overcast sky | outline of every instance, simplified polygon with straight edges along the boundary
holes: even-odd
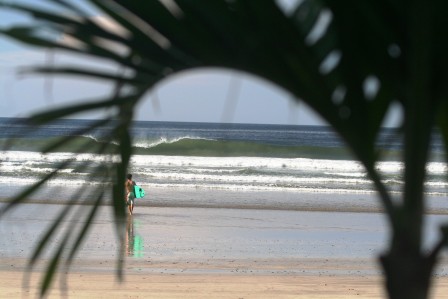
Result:
[[[202,69],[175,75],[161,82],[144,98],[138,109],[136,116],[136,120],[169,121],[218,122],[318,125],[326,124],[304,104],[293,100],[290,94],[270,83],[251,76],[222,69]],[[21,68],[48,63],[68,63],[104,66],[94,61],[83,58],[69,56],[58,53],[49,53],[41,52],[15,44],[0,35],[0,117],[25,117],[33,112],[71,103],[111,95],[112,87],[102,82],[88,81],[69,78],[59,78],[44,79],[38,75],[25,75],[17,73]],[[27,20],[19,15],[0,10],[0,26]],[[92,118],[101,117],[100,113],[86,115],[78,115],[77,118]]]

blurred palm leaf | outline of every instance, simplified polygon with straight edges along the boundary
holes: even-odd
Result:
[[[424,213],[423,185],[431,135],[434,128],[438,128],[448,145],[448,109],[446,80],[448,76],[448,61],[445,54],[448,48],[447,21],[447,5],[443,0],[405,2],[397,0],[301,0],[289,12],[282,11],[274,0],[207,0],[138,1],[120,0],[87,0],[103,13],[114,26],[108,27],[98,21],[98,16],[92,16],[77,2],[61,0],[45,0],[55,9],[41,9],[0,1],[3,8],[15,9],[33,16],[35,24],[2,29],[3,34],[32,46],[73,52],[108,61],[122,68],[120,74],[77,67],[50,66],[34,70],[40,73],[51,73],[92,77],[113,82],[116,88],[111,98],[77,105],[36,115],[32,118],[42,123],[81,112],[112,107],[118,112],[112,117],[116,125],[110,135],[121,141],[117,153],[121,160],[113,168],[114,185],[113,196],[118,229],[124,216],[123,182],[131,151],[129,130],[135,106],[145,93],[166,77],[185,70],[204,67],[222,67],[250,73],[273,82],[308,104],[340,134],[354,154],[363,164],[377,188],[392,227],[391,252],[401,247],[399,237],[408,240],[413,252],[420,255],[422,221]],[[400,129],[404,136],[405,188],[401,205],[392,201],[374,165],[381,155],[375,144],[387,112],[393,103],[397,103],[403,108],[404,120]],[[19,203],[40,185],[31,187],[10,204]],[[53,151],[68,139],[48,148]],[[90,217],[95,214],[96,204]]]

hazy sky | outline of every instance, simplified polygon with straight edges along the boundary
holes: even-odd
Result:
[[[222,69],[202,69],[175,75],[160,83],[145,97],[137,111],[136,119],[141,120],[168,121],[222,122],[321,125],[325,123],[302,103],[293,100],[290,94],[270,83],[251,76]],[[73,57],[58,53],[46,53],[19,46],[0,36],[0,117],[25,117],[34,111],[43,110],[77,101],[100,98],[111,94],[113,88],[106,83],[69,78],[59,78],[44,79],[38,75],[18,73],[21,68],[48,63],[72,63],[77,65],[84,64],[89,66],[108,67],[103,64],[85,58]],[[0,10],[0,27],[14,22],[27,20],[16,14]],[[79,118],[99,117],[101,113],[86,115],[78,115]]]
[[[297,105],[291,99],[290,95],[269,83],[256,78],[222,69],[202,69],[175,75],[159,83],[143,100],[137,112],[137,119],[142,120],[228,122],[296,124],[318,124],[319,120],[303,105]],[[0,116],[7,117],[26,116],[31,112],[86,99],[94,99],[112,94],[112,86],[98,81],[51,77],[46,79],[38,75],[32,74],[20,74],[19,70],[29,66],[38,65],[50,62],[57,63],[64,61],[69,63],[94,65],[94,61],[70,57],[60,54],[41,53],[17,48],[4,50],[5,41],[0,41],[0,110]]]

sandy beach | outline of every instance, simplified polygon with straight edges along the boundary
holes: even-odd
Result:
[[[384,298],[381,272],[376,262],[377,255],[384,248],[387,236],[383,216],[376,213],[356,213],[222,209],[137,207],[134,215],[123,228],[125,257],[123,267],[123,281],[118,281],[115,271],[120,244],[114,231],[113,218],[108,206],[101,208],[93,228],[70,268],[62,266],[48,298],[59,298],[65,296],[72,298],[319,298]],[[0,291],[2,298],[35,298],[50,251],[55,249],[63,234],[55,233],[51,248],[45,253],[30,273],[30,283],[24,286],[27,261],[36,242],[63,206],[42,204],[25,204],[4,217],[0,222]],[[432,298],[448,298],[448,262],[442,261],[436,273]],[[73,206],[72,216],[62,223],[63,228],[74,232],[84,217],[76,217],[88,212],[89,206]]]
[[[159,273],[143,274],[138,270],[141,265],[128,266],[125,272],[125,276],[123,282],[118,282],[113,270],[98,263],[95,267],[88,270],[74,269],[68,273],[66,289],[60,288],[58,280],[47,298],[60,298],[66,296],[70,298],[385,298],[382,287],[382,278],[376,275],[368,276],[354,274],[350,275],[329,275],[325,274],[315,275],[264,275],[247,273],[215,274],[212,268],[209,272],[203,269],[200,273],[191,274],[171,273],[167,270],[174,264],[159,265],[166,270]],[[28,288],[23,288],[23,271],[9,265],[11,261],[2,261],[2,265],[6,264],[0,272],[0,287],[3,298],[37,298],[39,282],[37,276],[33,279]],[[448,298],[448,279],[439,277],[434,280],[433,298]],[[319,263],[315,263],[311,268],[325,272]],[[177,269],[187,265],[176,264]],[[332,265],[339,268],[339,264],[336,262]],[[37,271],[34,276],[41,275]],[[4,270],[9,267],[15,269]]]

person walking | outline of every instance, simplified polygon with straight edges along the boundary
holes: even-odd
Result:
[[[126,195],[125,200],[129,210],[129,215],[133,215],[134,203],[135,196],[134,191],[134,187],[136,184],[132,179],[132,174],[128,174],[127,177],[125,184]]]

